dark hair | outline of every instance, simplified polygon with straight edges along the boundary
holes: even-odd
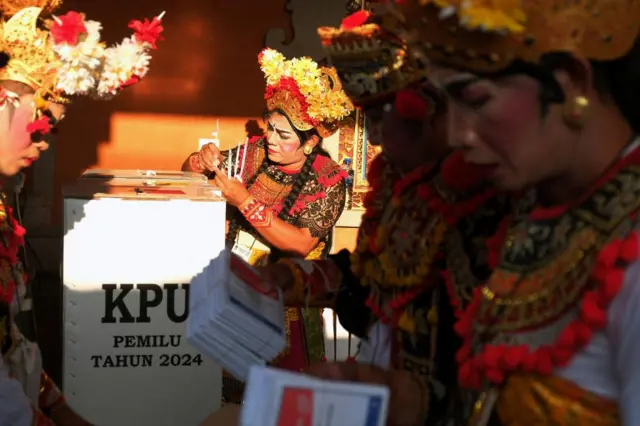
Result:
[[[295,128],[286,114],[282,111],[278,110],[264,112],[263,117],[266,118],[273,112],[277,112],[286,117],[300,141],[301,145],[314,136],[320,138],[310,155],[308,155],[297,177],[294,181],[290,192],[284,202],[278,218],[288,223],[295,224],[295,219],[290,215],[290,211],[299,197],[302,190],[314,173],[312,167],[318,154],[329,158],[329,154],[321,147],[322,140],[316,130],[301,131]],[[231,220],[226,242],[228,247],[232,247],[240,230],[240,221],[246,220],[235,215]],[[260,175],[265,172],[268,167],[273,164],[266,155],[257,171],[246,182],[246,188],[250,189]],[[271,260],[276,260],[282,256],[281,250],[272,249],[270,257]],[[325,251],[330,250],[326,246]]]

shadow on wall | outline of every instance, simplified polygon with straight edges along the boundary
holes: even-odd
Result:
[[[221,128],[229,128],[228,120],[242,119],[242,125],[249,119],[259,117],[264,107],[263,93],[264,81],[257,63],[257,56],[263,45],[264,34],[272,27],[284,28],[290,33],[289,15],[285,10],[285,0],[270,0],[259,2],[248,0],[229,2],[222,0],[185,0],[178,2],[167,0],[112,1],[108,8],[98,2],[93,3],[80,0],[67,0],[57,15],[73,9],[84,12],[89,18],[103,23],[103,39],[112,44],[131,34],[127,26],[129,20],[155,16],[164,10],[165,40],[160,42],[153,56],[150,73],[142,83],[127,90],[109,103],[80,99],[71,105],[66,119],[61,123],[59,142],[56,151],[55,191],[53,223],[60,223],[61,185],[74,181],[85,169],[92,167],[110,167],[125,168],[140,154],[143,161],[164,163],[170,150],[183,143],[174,153],[175,163],[171,168],[176,169],[183,159],[182,155],[197,146],[197,138],[210,136],[211,128],[190,139],[186,135],[176,138],[175,132],[165,134],[153,128],[163,128],[165,116],[184,116],[184,133],[189,133],[190,116],[202,117],[221,118]],[[126,135],[126,142],[119,141],[113,133],[115,112],[122,113],[145,113],[147,121]],[[135,139],[131,153],[122,148]],[[237,131],[235,137],[243,137]],[[121,164],[118,159],[128,160]]]

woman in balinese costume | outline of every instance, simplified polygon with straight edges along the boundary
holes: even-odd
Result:
[[[335,379],[356,379],[373,382],[384,382],[399,392],[391,401],[391,425],[441,424],[455,408],[457,371],[454,356],[459,342],[453,334],[453,315],[443,280],[439,273],[445,234],[454,233],[462,239],[477,242],[464,249],[473,253],[483,248],[483,233],[467,225],[482,222],[485,230],[496,224],[484,220],[488,210],[482,208],[495,196],[481,181],[485,171],[465,164],[459,156],[446,157],[446,110],[438,92],[426,79],[428,70],[421,49],[410,46],[410,35],[392,9],[384,8],[373,13],[359,12],[345,19],[340,28],[321,28],[319,32],[332,63],[338,71],[345,89],[355,104],[362,107],[367,115],[367,127],[371,141],[382,145],[383,151],[370,167],[367,177],[371,188],[365,202],[366,210],[359,232],[357,247],[354,253],[344,251],[331,256],[328,262],[287,261],[262,271],[267,284],[284,286],[292,304],[298,294],[307,295],[296,303],[325,301],[337,311],[342,326],[363,340],[357,357],[358,365],[352,363],[316,365],[311,367],[311,373]],[[497,202],[488,216],[500,215],[503,203]],[[396,375],[392,369],[405,370]]]
[[[640,206],[640,112],[638,108],[640,61],[640,2],[603,0],[588,2],[510,2],[504,9],[478,2],[421,2],[417,0],[403,4],[405,21],[416,30],[434,66],[429,77],[448,94],[451,144],[467,161],[487,168],[495,185],[511,193],[513,207],[488,244],[489,256],[484,261],[493,272],[474,293],[470,304],[458,304],[456,331],[464,341],[458,356],[460,385],[478,396],[470,424],[531,425],[553,424],[600,425],[640,425],[640,363],[640,297],[638,235],[638,210]],[[447,281],[452,294],[471,286],[478,277],[450,268]]]
[[[60,1],[40,1],[18,2],[14,0],[0,2],[3,19],[0,23],[1,39],[0,45],[9,55],[9,61],[0,73],[0,189],[10,182],[10,178],[37,160],[41,152],[48,148],[57,124],[64,112],[64,105],[74,96],[89,95],[99,98],[110,97],[132,82],[140,80],[146,74],[149,58],[148,51],[153,47],[162,29],[159,19],[144,22],[134,21],[129,25],[136,32],[120,46],[106,48],[100,41],[100,23],[86,20],[77,12],[70,12],[46,22],[48,29],[43,29],[41,15],[46,17],[59,5]],[[57,387],[44,372],[37,343],[32,340],[33,331],[22,328],[30,321],[19,321],[33,313],[25,311],[27,292],[25,287],[28,281],[20,260],[20,250],[24,243],[25,230],[15,219],[7,198],[2,190],[0,199],[0,426],[77,426],[89,424],[71,409]],[[121,56],[121,49],[125,49],[126,57]]]
[[[317,259],[324,258],[330,250],[332,230],[344,209],[346,192],[345,173],[322,148],[322,140],[337,132],[341,121],[353,111],[353,106],[341,88],[340,83],[333,69],[321,67],[308,58],[286,60],[277,50],[265,49],[258,57],[267,82],[265,97],[266,107],[264,118],[267,129],[267,137],[256,137],[234,150],[220,152],[214,144],[207,145],[186,160],[183,169],[209,174],[221,189],[230,206],[227,244],[234,252],[252,264],[257,265],[295,256]],[[287,349],[273,363],[279,367],[299,372],[312,362],[318,362],[324,357],[324,333],[320,309],[291,308],[286,311],[288,342]],[[239,403],[242,385],[233,378],[225,377],[225,398]],[[240,179],[228,179],[229,167]],[[237,164],[239,158],[244,167]]]

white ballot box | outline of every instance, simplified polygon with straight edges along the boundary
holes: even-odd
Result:
[[[189,284],[192,278],[217,259],[224,248],[225,228],[225,202],[215,194],[212,187],[202,183],[198,177],[169,185],[157,176],[156,185],[145,185],[142,179],[102,179],[82,178],[64,190],[64,238],[63,267],[64,303],[64,346],[63,387],[69,404],[90,422],[99,426],[196,426],[221,406],[221,368],[188,344],[184,336],[189,312]]]

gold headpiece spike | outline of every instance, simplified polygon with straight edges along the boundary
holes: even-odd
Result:
[[[159,20],[163,20],[162,19],[166,13],[166,11],[164,11],[159,15],[158,15],[157,19]]]
[[[61,5],[62,0],[0,0],[0,11],[2,11],[2,16],[6,19],[14,15],[25,8],[34,7],[41,8],[44,12],[51,13]]]
[[[36,32],[38,18],[42,12],[42,8],[36,7],[28,7],[23,9],[12,16],[4,25],[4,38],[7,39],[12,38],[19,39],[15,36],[19,36],[26,33],[27,37],[31,39]]]
[[[6,68],[0,71],[0,79],[22,82],[37,90],[55,73],[55,69],[50,69],[49,64],[54,62],[55,55],[48,44],[49,32],[37,29],[38,18],[44,9],[38,7],[27,7],[14,15],[2,25],[2,37],[9,50],[11,58]]]

